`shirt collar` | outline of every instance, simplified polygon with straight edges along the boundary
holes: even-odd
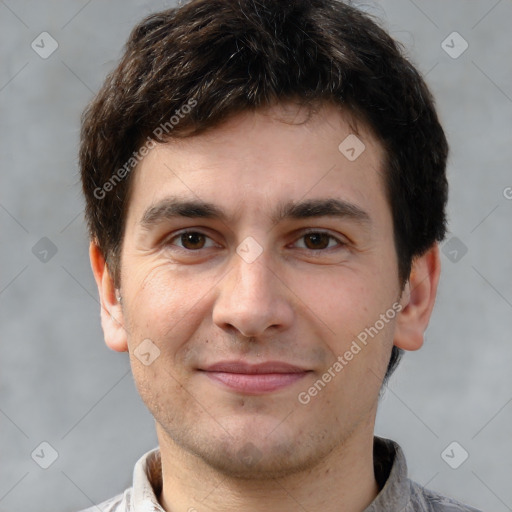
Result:
[[[374,470],[376,479],[380,489],[379,493],[372,503],[366,508],[364,512],[381,512],[391,510],[404,510],[411,498],[411,492],[410,485],[407,475],[407,467],[405,457],[399,445],[395,442],[391,440],[374,436]]]
[[[407,474],[407,467],[404,455],[399,445],[391,440],[374,436],[374,467],[375,475],[380,491],[374,501],[363,512],[381,512],[391,510],[404,510],[411,497],[411,492]],[[159,448],[155,448],[142,456],[135,465],[133,477],[133,490],[132,501],[130,510],[141,512],[165,512],[158,501],[162,487],[162,481],[161,460]]]
[[[135,465],[133,476],[133,491],[130,512],[165,512],[159,503],[158,498],[160,495],[162,487],[162,479],[161,458],[159,448],[155,448],[148,452],[139,459]]]

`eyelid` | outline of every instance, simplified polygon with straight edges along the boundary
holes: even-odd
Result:
[[[293,244],[297,243],[296,242],[309,234],[323,234],[334,240],[338,243],[337,247],[346,247],[349,243],[349,241],[343,237],[341,235],[337,236],[328,231],[316,228],[308,228],[305,230],[299,231],[298,236],[296,234],[295,236]],[[302,249],[314,252],[324,252],[330,249],[334,249],[335,247],[329,247],[325,249],[316,249],[300,248]]]
[[[333,249],[337,247],[345,247],[349,244],[349,240],[344,240],[342,236],[337,236],[328,231],[316,228],[307,228],[304,230],[300,230],[294,234],[294,240],[291,245],[296,244],[301,239],[309,234],[322,234],[326,235],[331,239],[337,241],[337,246],[320,249],[299,248],[303,250],[315,252],[324,252],[330,249]],[[201,228],[185,228],[174,233],[170,236],[165,238],[163,242],[164,245],[172,245],[179,248],[181,250],[192,253],[193,252],[199,252],[200,250],[212,248],[212,246],[194,250],[192,249],[187,249],[171,242],[184,234],[189,233],[199,234],[211,240],[215,246],[219,247],[219,244]]]
[[[217,246],[219,245],[213,240],[214,239],[201,229],[185,228],[174,233],[170,236],[164,238],[163,243],[164,246],[172,245],[177,247],[181,250],[189,252],[197,252],[203,249],[207,249],[212,247],[204,247],[200,249],[195,250],[187,249],[176,244],[171,242],[177,238],[178,238],[187,233],[191,233],[203,235],[205,238],[209,239]]]

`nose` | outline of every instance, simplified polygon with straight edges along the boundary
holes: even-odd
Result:
[[[233,254],[232,267],[219,284],[218,294],[213,309],[213,321],[216,325],[225,330],[236,330],[242,335],[248,337],[255,337],[267,334],[267,330],[281,331],[289,327],[293,320],[293,309],[290,299],[293,295],[278,272],[270,267],[271,263],[264,253],[259,256],[257,260],[250,263],[246,262],[237,254]]]

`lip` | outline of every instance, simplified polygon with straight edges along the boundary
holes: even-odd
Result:
[[[301,379],[310,371],[287,363],[276,361],[272,361],[256,364],[252,364],[242,361],[223,361],[211,365],[201,370],[209,378],[217,382],[230,389],[246,394],[259,394],[273,392],[291,385]]]
[[[218,372],[242,374],[273,374],[278,373],[282,374],[299,373],[307,372],[307,370],[284,362],[276,361],[271,361],[255,364],[248,363],[244,361],[237,360],[235,361],[224,361],[218,362],[204,368],[204,371],[213,372]]]

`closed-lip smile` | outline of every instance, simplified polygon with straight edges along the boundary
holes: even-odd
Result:
[[[253,364],[243,361],[238,360],[234,361],[221,361],[200,369],[209,378],[232,390],[246,394],[261,394],[279,390],[292,384],[303,378],[310,371],[303,368],[287,363],[278,361],[269,361],[257,364]]]

